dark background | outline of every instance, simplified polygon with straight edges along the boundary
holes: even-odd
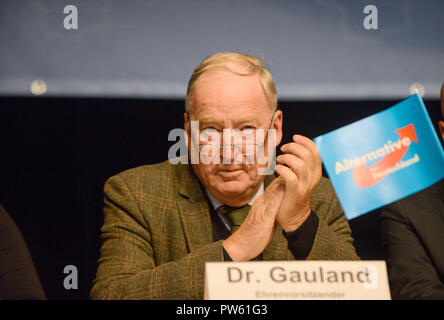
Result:
[[[95,276],[100,245],[100,228],[103,222],[103,186],[107,178],[123,170],[142,165],[166,160],[169,148],[174,142],[167,141],[170,129],[183,127],[184,100],[51,98],[0,97],[0,201],[16,222],[27,243],[48,299],[87,299]],[[400,101],[281,101],[280,106],[284,113],[284,143],[290,141],[292,134],[298,133],[312,138],[382,110]],[[357,251],[362,259],[383,259],[378,242],[378,222],[379,210],[350,221]],[[63,286],[63,270],[66,265],[75,265],[79,272],[79,290],[65,290]],[[424,100],[435,126],[440,117],[440,105],[438,100]]]

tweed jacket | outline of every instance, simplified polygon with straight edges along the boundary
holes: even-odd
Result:
[[[90,294],[92,299],[203,299],[205,261],[223,261],[223,253],[222,240],[213,241],[212,227],[208,200],[205,191],[189,166],[182,164],[173,165],[167,161],[157,164],[144,166],[128,170],[110,178],[105,185],[104,225],[101,229],[102,244],[96,277]],[[312,249],[307,259],[328,260],[346,260],[359,259],[354,248],[350,228],[328,179],[323,177],[311,197],[312,210],[318,215],[319,223]],[[263,252],[263,260],[290,260],[294,259],[279,225],[274,237]],[[265,189],[275,176],[267,176],[264,181]]]

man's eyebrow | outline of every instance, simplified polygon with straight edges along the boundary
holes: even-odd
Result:
[[[247,117],[245,118],[240,118],[235,120],[234,123],[236,124],[251,123],[258,124],[261,122],[255,117]],[[199,117],[197,120],[202,123],[219,123],[224,121],[222,120],[211,117],[201,116],[203,117]]]
[[[217,119],[213,117],[202,115],[204,116],[197,117],[199,118],[195,120],[199,120],[197,121],[204,123],[217,123],[222,121],[221,119]]]
[[[254,117],[248,117],[236,119],[235,123],[254,123],[259,124],[261,122],[258,118],[253,116]]]
[[[250,117],[242,117],[235,120],[234,123],[238,125],[241,124],[245,123],[249,123],[260,124],[260,122],[258,118],[254,116]],[[203,116],[198,117],[198,121],[205,124],[208,123],[220,123],[224,121],[210,116],[201,115]]]

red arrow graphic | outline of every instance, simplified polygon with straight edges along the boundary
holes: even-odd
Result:
[[[388,172],[387,169],[394,167],[404,156],[410,145],[406,146],[402,143],[404,138],[409,138],[411,141],[418,142],[415,130],[413,123],[394,131],[401,136],[398,141],[393,144],[394,150],[388,154],[386,156],[370,167],[363,165],[356,166],[353,172],[353,177],[355,182],[359,187],[364,188],[370,187],[378,182],[386,176]]]

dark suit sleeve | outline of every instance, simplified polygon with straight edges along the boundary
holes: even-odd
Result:
[[[422,242],[415,231],[407,216],[404,214],[405,208],[398,202],[384,208],[381,215],[381,241],[387,263],[392,297],[394,299],[444,299],[444,287]]]
[[[32,260],[26,244],[19,230],[14,222],[0,204],[0,299],[13,300],[44,300],[46,297],[40,282]]]
[[[287,239],[289,248],[293,255],[296,260],[302,260],[306,259],[310,252],[312,248],[317,231],[319,223],[319,219],[317,215],[312,211],[311,211],[310,215],[298,229],[294,231],[286,233],[283,229],[283,236]]]

